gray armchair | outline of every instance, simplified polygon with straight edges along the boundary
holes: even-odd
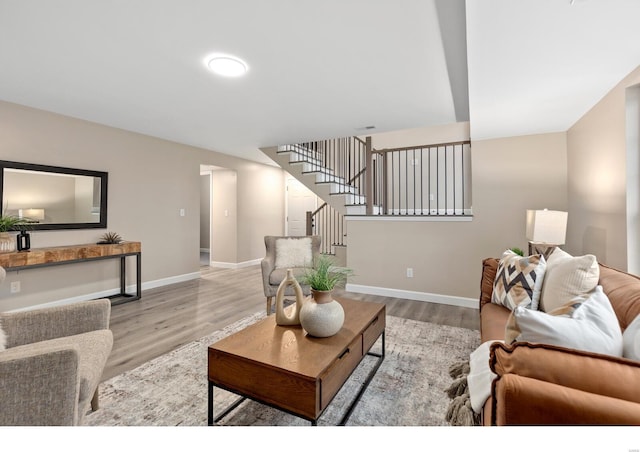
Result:
[[[287,268],[293,269],[294,276],[298,279],[304,272],[305,268],[310,267],[320,253],[321,237],[315,236],[288,237],[284,236],[265,236],[266,255],[261,263],[264,292],[266,299],[266,309],[267,315],[271,314],[273,300],[281,283],[286,276]],[[285,296],[295,296],[292,286],[288,286],[285,292]],[[310,295],[310,287],[300,284],[305,295]]]
[[[6,349],[0,352],[0,425],[80,425],[90,407],[98,409],[98,388],[106,362],[113,345],[113,336],[109,326],[111,307],[110,299],[100,299],[55,307],[21,311],[0,313],[0,327],[6,335]]]

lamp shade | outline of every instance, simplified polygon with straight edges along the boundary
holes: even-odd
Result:
[[[565,244],[567,221],[568,213],[561,211],[554,211],[545,209],[543,210],[527,210],[526,227],[526,238],[532,242],[559,245]]]
[[[27,209],[19,209],[19,218],[25,218],[30,220],[34,220],[41,221],[45,219],[44,209],[40,208],[31,208]]]

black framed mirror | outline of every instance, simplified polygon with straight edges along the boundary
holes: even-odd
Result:
[[[12,215],[30,220],[30,230],[107,228],[107,208],[108,176],[106,172],[6,161],[0,160],[0,199],[2,203],[2,215]]]

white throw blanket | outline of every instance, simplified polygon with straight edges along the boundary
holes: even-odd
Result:
[[[489,350],[492,343],[496,342],[500,342],[504,343],[504,341],[488,341],[483,343],[475,350],[470,355],[470,372],[467,377],[467,381],[472,408],[475,413],[480,414],[483,406],[490,395],[491,391],[491,385],[493,380],[497,375],[490,370],[489,363]]]

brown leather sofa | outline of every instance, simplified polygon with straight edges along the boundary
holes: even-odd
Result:
[[[490,368],[497,376],[493,381],[490,396],[483,407],[482,420],[483,425],[640,425],[640,362],[632,360],[549,345],[518,342],[509,346],[502,343],[492,343],[490,350]],[[600,284],[611,302],[623,332],[640,312],[640,278],[600,264]],[[501,305],[491,303],[492,292],[499,259],[489,258],[483,261],[480,303],[480,329],[482,342],[505,339],[505,327],[510,311]]]

